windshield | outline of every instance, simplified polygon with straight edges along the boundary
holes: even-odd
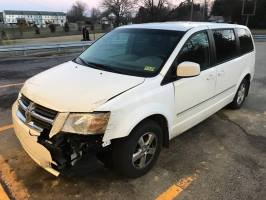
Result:
[[[107,34],[98,40],[79,56],[75,61],[81,64],[99,69],[130,75],[148,77],[157,75],[184,34],[184,32],[178,31],[161,30],[147,29],[130,29],[117,29]]]

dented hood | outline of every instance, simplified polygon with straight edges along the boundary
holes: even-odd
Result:
[[[144,78],[119,74],[95,69],[77,64],[70,61],[43,72],[29,79],[24,85],[21,92],[27,97],[36,103],[54,110],[62,112],[92,112],[111,98],[123,92],[144,82]]]

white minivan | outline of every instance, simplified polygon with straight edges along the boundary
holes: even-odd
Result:
[[[236,109],[241,107],[248,93],[250,85],[254,75],[255,57],[254,41],[248,28],[240,25],[228,24],[181,22],[167,22],[130,25],[117,28],[100,38],[79,56],[73,60],[52,68],[33,77],[26,81],[12,109],[13,122],[16,134],[26,152],[42,167],[56,176],[72,167],[81,158],[85,159],[86,155],[94,154],[107,166],[128,177],[138,177],[149,171],[156,162],[162,147],[168,147],[170,140],[202,121],[229,104],[231,108]]]

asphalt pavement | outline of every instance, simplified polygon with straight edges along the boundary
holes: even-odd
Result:
[[[28,78],[36,74],[73,58],[77,54],[70,54],[51,57],[25,57],[14,59],[0,60],[0,184],[10,199],[96,199],[112,199],[116,200],[133,199],[156,199],[160,200],[173,198],[183,200],[207,200],[233,199],[246,200],[266,200],[266,66],[266,43],[256,43],[257,50],[255,79],[251,86],[250,93],[242,109],[238,110],[223,109],[203,122],[171,141],[169,150],[164,148],[156,165],[148,174],[137,179],[126,179],[103,167],[103,165],[94,158],[82,161],[68,173],[57,178],[47,172],[34,163],[24,151],[15,136],[12,128],[11,115],[11,105],[15,100],[24,81]],[[0,186],[0,200],[2,195]]]

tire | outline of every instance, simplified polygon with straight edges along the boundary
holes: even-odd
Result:
[[[130,178],[134,178],[139,177],[145,174],[153,167],[157,160],[161,150],[162,146],[162,129],[157,123],[152,120],[146,120],[135,127],[129,136],[121,140],[114,141],[113,146],[113,161],[114,169],[120,174],[126,177]]]
[[[246,77],[241,83],[237,91],[233,101],[229,104],[230,108],[233,109],[240,109],[242,106],[245,100],[248,93],[249,87],[249,81]]]

